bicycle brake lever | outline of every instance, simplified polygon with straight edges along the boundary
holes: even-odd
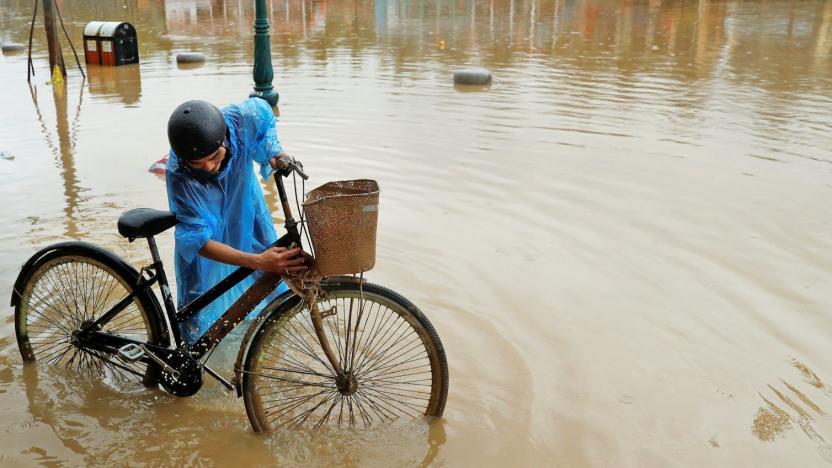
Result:
[[[293,161],[295,162],[290,163],[290,165],[294,171],[298,173],[298,174],[302,179],[306,180],[310,179],[308,175],[304,173],[302,164],[297,161]]]

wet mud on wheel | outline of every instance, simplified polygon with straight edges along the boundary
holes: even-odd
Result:
[[[15,311],[15,331],[20,352],[24,361],[35,361],[40,365],[60,367],[103,382],[113,388],[139,384],[150,386],[157,382],[158,368],[141,362],[124,362],[112,354],[82,346],[79,342],[78,332],[83,326],[92,322],[129,294],[139,274],[117,257],[102,249],[85,247],[76,245],[51,251],[38,260],[19,289]],[[167,340],[153,306],[145,295],[137,295],[115,319],[105,325],[104,331],[136,340],[159,344]]]
[[[245,359],[242,380],[245,403],[253,427],[259,432],[288,428],[346,427],[359,429],[375,425],[442,415],[448,393],[448,370],[444,349],[432,325],[417,307],[395,292],[378,285],[343,282],[324,285],[325,296],[319,299],[319,307],[324,313],[324,330],[346,375],[340,380],[324,355],[316,338],[309,314],[309,304],[302,303],[296,296],[267,315],[256,331]]]

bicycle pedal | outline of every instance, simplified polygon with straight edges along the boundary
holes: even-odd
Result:
[[[129,362],[135,362],[143,357],[145,353],[143,349],[140,346],[133,343],[129,343],[119,348],[118,352],[118,356],[123,360]]]

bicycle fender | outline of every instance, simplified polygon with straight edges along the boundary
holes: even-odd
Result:
[[[11,307],[17,307],[20,302],[23,287],[34,272],[51,253],[61,251],[66,254],[92,254],[106,257],[120,268],[131,280],[138,281],[139,272],[120,257],[108,250],[94,244],[78,241],[65,241],[47,246],[35,253],[24,263],[12,289],[11,302]],[[161,323],[167,323],[162,309],[155,295],[145,290],[141,295],[153,309]],[[169,340],[167,329],[162,329],[163,339]]]
[[[47,254],[53,251],[69,248],[76,247],[80,245],[94,249],[98,249],[96,245],[75,241],[67,241],[65,242],[55,243],[41,249],[34,254],[21,266],[21,270],[13,286],[10,305],[15,308],[19,303],[21,296],[21,292],[25,283],[39,264],[39,261]]]

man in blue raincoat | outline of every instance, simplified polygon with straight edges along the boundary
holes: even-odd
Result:
[[[284,154],[277,136],[273,111],[265,100],[252,98],[239,103],[227,106],[222,111],[206,101],[189,101],[182,104],[172,113],[168,123],[168,137],[171,147],[166,178],[169,206],[179,222],[175,231],[175,261],[178,307],[182,307],[222,280],[239,266],[255,270],[277,272],[286,274],[304,272],[307,268],[300,249],[268,248],[277,238],[271,216],[253,168],[253,162],[259,163],[261,176],[266,180],[272,173],[271,160]],[[249,277],[181,325],[183,337],[189,343],[195,342],[252,283],[255,278]],[[282,283],[271,297],[287,289]]]

